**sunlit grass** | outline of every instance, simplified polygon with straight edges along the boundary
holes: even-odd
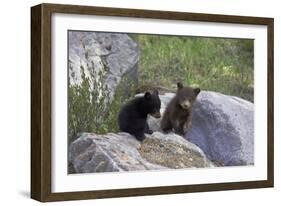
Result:
[[[232,39],[212,38],[185,37],[150,35],[134,35],[134,38],[138,43],[141,49],[141,55],[139,65],[139,82],[142,84],[148,84],[159,85],[170,88],[174,88],[176,82],[180,81],[186,84],[199,86],[204,90],[210,90],[220,92],[226,94],[238,96],[253,102],[253,40]]]

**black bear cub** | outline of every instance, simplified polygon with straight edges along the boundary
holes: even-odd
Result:
[[[174,132],[180,135],[184,135],[191,126],[192,111],[192,107],[194,102],[195,101],[197,96],[200,92],[200,88],[194,88],[186,86],[183,86],[182,82],[177,84],[178,89],[176,94],[174,98],[171,100],[166,109],[164,113],[163,117],[161,121],[161,129],[165,132],[167,132],[173,129],[174,129]]]
[[[149,128],[148,124],[147,123],[147,115],[149,114],[156,118],[160,118],[161,117],[160,112],[161,102],[157,90],[155,90],[151,93],[147,91],[143,96],[139,97],[136,97],[123,106],[120,112],[118,117],[118,121],[119,127],[122,132],[126,132],[136,137],[139,141],[143,141],[145,138],[145,133],[152,134],[152,132]]]

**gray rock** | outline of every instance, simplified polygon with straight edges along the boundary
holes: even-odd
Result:
[[[250,165],[254,164],[254,106],[252,103],[237,97],[225,95],[215,92],[201,91],[193,107],[192,127],[185,136],[187,140],[195,144],[202,149],[207,157],[218,165],[223,166]],[[173,98],[174,94],[172,93],[168,93],[164,95],[159,95],[162,102],[161,105],[161,114],[164,111],[169,101]],[[160,123],[161,119],[156,119],[150,116],[148,119],[148,123],[151,130],[156,131],[160,131]]]
[[[227,166],[246,165],[250,165],[254,164],[254,107],[253,103],[247,101],[237,97],[224,95],[219,93],[211,92],[201,92],[193,108],[193,114],[192,127],[185,137],[190,141],[194,143],[202,149],[209,159],[221,165]]]
[[[174,168],[205,167],[213,167],[212,163],[207,159],[202,151],[195,145],[189,142],[182,137],[174,134],[167,134],[167,135],[157,132],[147,136],[143,143],[141,143],[127,133],[119,133],[117,134],[109,133],[105,135],[99,135],[88,133],[82,133],[80,137],[69,146],[69,161],[73,167],[75,173],[105,172],[124,171],[146,170],[150,170]]]
[[[170,101],[175,95],[174,93],[166,93],[162,95],[160,93],[159,97],[161,101],[161,109],[160,107],[161,118],[154,118],[154,117],[149,115],[147,121],[150,129],[155,132],[156,131],[160,131],[160,125],[161,119],[167,106]],[[144,94],[139,94],[136,96],[142,95]]]
[[[102,76],[110,92],[110,97],[113,96],[116,88],[122,79],[126,76],[134,82],[137,83],[138,79],[138,67],[139,53],[140,53],[138,45],[126,34],[115,33],[95,32],[86,32],[70,31],[68,35],[69,42],[69,77],[71,85],[81,84],[82,78],[81,67],[84,67],[86,77],[93,77],[99,80],[99,76]],[[93,90],[93,85],[91,85]]]

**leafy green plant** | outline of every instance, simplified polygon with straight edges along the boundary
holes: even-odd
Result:
[[[125,87],[129,87],[130,90],[133,90],[134,86],[133,82],[126,78],[123,78],[123,80],[116,89],[115,93],[113,98],[110,98],[110,94],[109,90],[105,81],[105,74],[101,72],[94,72],[89,76],[85,76],[85,68],[81,66],[81,76],[82,80],[81,84],[69,85],[68,94],[68,137],[69,143],[75,140],[78,136],[80,132],[88,132],[100,134],[104,134],[110,132],[119,132],[117,117],[121,107],[128,100],[130,96],[124,94]]]
[[[68,128],[69,138],[70,142],[74,140],[79,132],[94,132],[103,133],[102,120],[107,109],[107,103],[109,95],[109,92],[106,84],[103,84],[105,80],[104,75],[101,71],[97,73],[95,72],[89,76],[85,76],[85,70],[82,65],[80,69],[82,81],[80,85],[75,85],[69,86],[68,95]]]

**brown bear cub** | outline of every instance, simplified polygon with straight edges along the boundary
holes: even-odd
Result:
[[[195,100],[200,91],[200,88],[194,88],[187,86],[184,87],[182,83],[177,83],[178,90],[175,96],[170,102],[167,107],[164,113],[163,117],[161,121],[161,128],[164,132],[168,132],[174,129],[174,132],[180,135],[184,135],[191,126],[192,111],[192,107]]]

